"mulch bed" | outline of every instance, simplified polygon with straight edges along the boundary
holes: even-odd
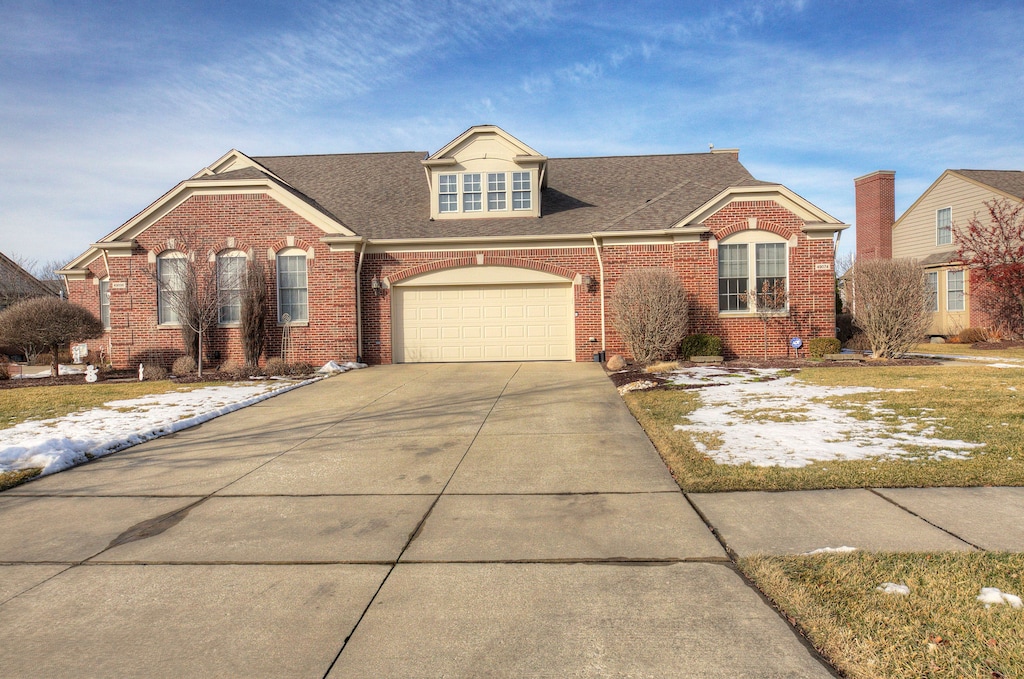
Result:
[[[1008,340],[1002,341],[990,341],[975,343],[969,346],[974,349],[985,350],[998,350],[1024,347],[1024,341],[1016,340],[1014,341]]]
[[[680,362],[680,369],[700,367],[714,367],[726,370],[746,370],[755,368],[770,369],[797,369],[809,367],[873,367],[884,366],[903,367],[941,365],[939,360],[920,358],[910,358],[891,360],[840,361],[812,361],[804,359],[787,359],[782,358],[756,361],[742,359],[727,361],[719,364],[695,363],[684,361]],[[606,371],[616,388],[632,382],[646,380],[660,385],[668,381],[659,375],[644,372],[644,366],[629,365],[622,371]]]

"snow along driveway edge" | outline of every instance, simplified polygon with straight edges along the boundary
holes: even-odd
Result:
[[[187,429],[304,386],[323,380],[327,376],[319,376],[304,381],[270,390],[240,401],[223,405],[204,413],[171,422],[165,422],[153,427],[124,433],[105,440],[97,440],[85,438],[76,440],[66,436],[30,441],[28,445],[13,445],[0,448],[0,471],[6,471],[41,467],[42,471],[39,476],[49,475],[166,435]],[[189,393],[203,391],[199,389]]]

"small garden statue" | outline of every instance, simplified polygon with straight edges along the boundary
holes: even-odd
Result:
[[[85,373],[85,381],[88,383],[93,383],[97,381],[98,377],[98,370],[93,364],[89,363],[86,368]]]
[[[143,381],[144,379],[144,365],[140,362],[138,374],[139,374],[139,381]]]

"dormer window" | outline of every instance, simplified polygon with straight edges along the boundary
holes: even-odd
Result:
[[[481,173],[467,173],[463,175],[463,208],[465,212],[478,212],[482,210]]]
[[[439,175],[439,212],[443,213],[458,212],[458,188],[457,175],[452,174]]]
[[[532,208],[530,172],[513,172],[513,210],[528,210]]]
[[[507,208],[506,179],[506,173],[488,173],[488,211],[505,211]]]

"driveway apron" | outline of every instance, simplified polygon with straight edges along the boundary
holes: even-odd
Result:
[[[382,366],[333,377],[201,425],[0,494],[0,666],[5,676],[296,677],[570,676],[826,677],[834,675],[735,571],[722,548],[676,486],[656,452],[597,364],[498,363]]]

